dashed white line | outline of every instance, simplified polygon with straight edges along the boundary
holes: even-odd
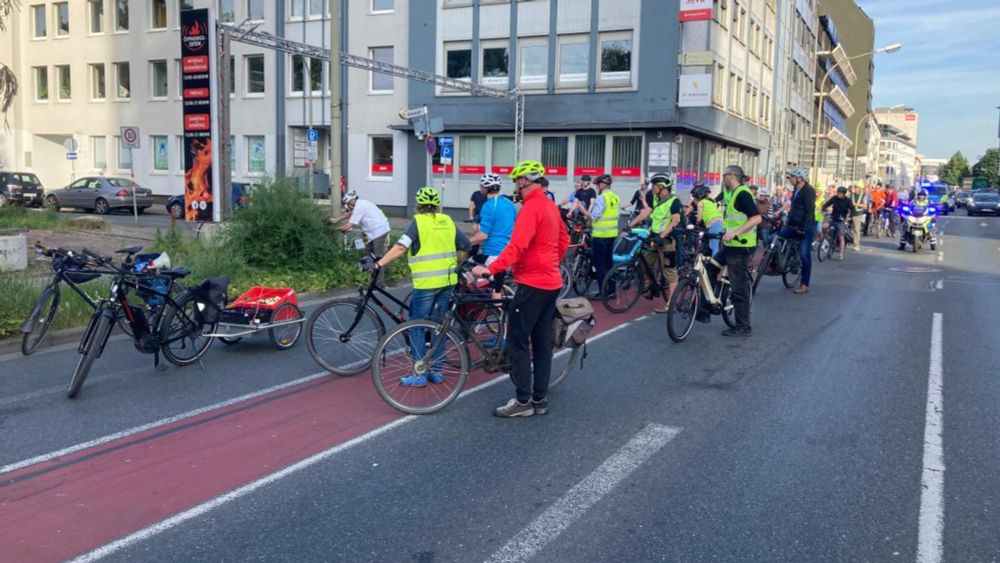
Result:
[[[919,517],[917,563],[939,563],[943,556],[944,507],[944,473],[945,469],[943,447],[943,369],[942,365],[943,347],[943,315],[936,312],[933,317],[924,440]]]
[[[936,289],[938,290],[942,290],[944,286],[944,281],[943,279],[939,279],[936,284]]]
[[[590,474],[576,485],[490,557],[488,563],[514,563],[529,560],[556,538],[641,465],[680,433],[680,428],[650,424],[641,431]]]
[[[937,253],[937,261],[939,262],[943,262],[944,260],[944,255],[943,251]]]

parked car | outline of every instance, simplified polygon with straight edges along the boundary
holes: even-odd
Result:
[[[84,177],[64,188],[50,192],[45,198],[45,206],[57,210],[65,207],[76,208],[101,214],[105,214],[115,209],[124,209],[131,210],[133,206],[132,190],[135,192],[137,210],[140,215],[154,203],[151,190],[139,186],[127,178],[103,177]]]
[[[184,195],[175,195],[168,198],[165,206],[168,214],[178,220],[183,220],[185,205]],[[247,184],[234,182],[232,185],[232,195],[233,209],[236,210],[246,207],[248,201],[245,192],[247,189]]]
[[[957,193],[956,200],[956,206],[959,208],[964,208],[966,204],[972,195],[972,191],[961,191]]]
[[[35,207],[41,206],[45,195],[44,188],[35,174],[23,172],[0,171],[0,208],[11,204],[28,205]]]
[[[973,194],[966,204],[967,216],[973,216],[981,214],[1000,214],[1000,196],[994,192],[984,190]]]

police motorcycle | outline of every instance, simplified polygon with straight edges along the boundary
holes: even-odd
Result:
[[[923,245],[929,245],[932,251],[937,249],[936,228],[934,222],[938,212],[936,207],[928,202],[926,205],[918,205],[913,201],[901,204],[899,212],[902,219],[902,235],[899,245],[899,250],[905,250],[907,244],[911,246],[912,252],[916,253]]]

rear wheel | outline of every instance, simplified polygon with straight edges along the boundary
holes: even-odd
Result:
[[[644,288],[642,277],[644,274],[632,263],[624,263],[616,266],[610,270],[601,285],[602,304],[610,311],[616,313],[623,313],[628,311],[637,301]],[[614,294],[609,296],[609,290],[614,286]]]
[[[370,307],[366,306],[357,298],[333,299],[322,305],[311,314],[306,325],[307,346],[311,356],[322,367],[337,375],[344,376],[358,375],[369,366],[379,342],[385,333],[385,328],[377,313]]]
[[[572,288],[572,276],[568,267],[564,264],[560,264],[559,269],[562,285],[559,296],[560,299],[565,298]]]
[[[769,246],[765,251],[763,256],[755,272],[754,273],[752,285],[752,293],[755,294],[762,278],[770,266],[770,263],[772,259],[772,251]]]
[[[284,322],[288,324],[269,329],[269,335],[272,345],[279,350],[287,350],[295,346],[302,332],[302,323],[300,322],[303,316],[301,311],[298,307],[291,303],[283,303],[272,312],[271,323],[280,323]]]
[[[54,195],[50,195],[45,198],[44,203],[45,207],[56,211],[60,210],[58,199]]]
[[[60,294],[58,286],[52,286],[43,293],[30,314],[31,330],[23,335],[21,347],[22,354],[26,356],[32,354],[43,340],[52,324],[56,315],[60,301]]]
[[[689,335],[695,321],[700,297],[698,288],[694,281],[689,278],[685,278],[680,280],[670,299],[667,318],[667,327],[670,338],[677,343],[683,342]]]
[[[178,202],[170,205],[168,209],[168,212],[171,217],[178,220],[183,219],[184,209],[184,205]]]
[[[194,295],[190,293],[178,300],[177,306],[169,305],[165,312],[159,328],[161,347],[164,357],[171,363],[180,367],[195,363],[206,353],[211,345],[213,337],[205,335],[215,333],[216,323],[207,323],[202,320],[198,302]]]
[[[67,394],[68,398],[75,398],[78,394],[94,363],[105,343],[112,327],[110,319],[100,308],[92,319],[91,324],[84,336],[83,351],[73,375]]]
[[[592,281],[592,276],[591,271],[592,267],[590,257],[583,254],[578,254],[574,261],[573,274],[573,289],[576,294],[580,296],[586,296]]]
[[[801,280],[801,262],[796,258],[789,259],[788,269],[782,273],[782,280],[785,287],[790,289],[798,287]]]

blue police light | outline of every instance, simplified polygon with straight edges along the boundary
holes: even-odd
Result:
[[[936,211],[937,210],[933,207],[928,207],[928,213],[930,214],[934,214]]]
[[[903,209],[904,212],[910,212],[910,207],[908,206],[904,206]]]

